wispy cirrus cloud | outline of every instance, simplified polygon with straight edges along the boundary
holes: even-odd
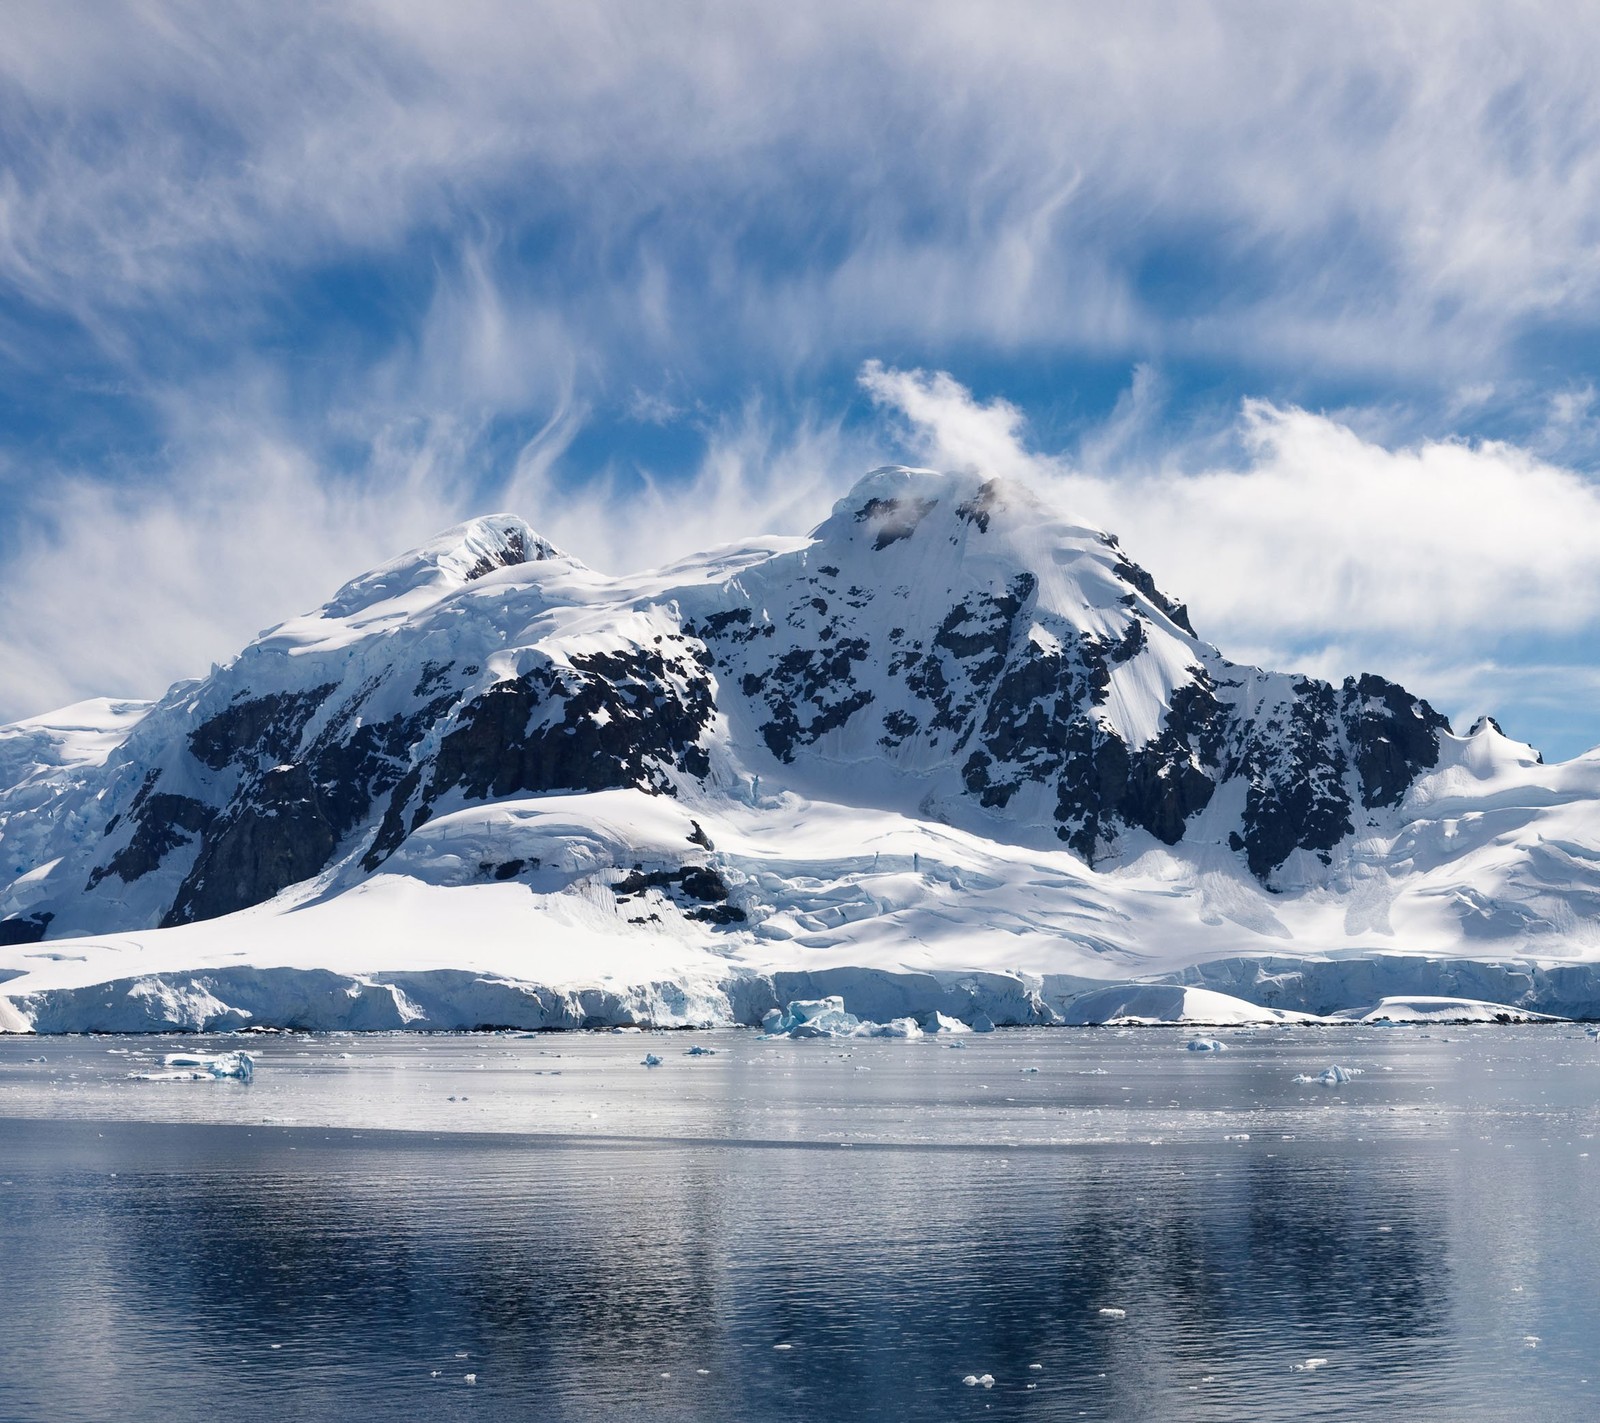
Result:
[[[1486,359],[1532,318],[1592,314],[1600,294],[1600,106],[1588,78],[1600,53],[1600,23],[1565,7],[1377,5],[1286,15],[1244,3],[1080,9],[1017,3],[1002,17],[953,2],[686,14],[645,4],[317,7],[265,22],[247,8],[170,2],[86,17],[71,6],[25,10],[6,45],[8,176],[0,209],[0,277],[32,302],[72,313],[114,346],[127,313],[232,285],[243,304],[317,263],[387,255],[415,239],[450,239],[475,222],[529,235],[571,314],[626,323],[655,304],[648,343],[673,349],[691,312],[746,346],[824,352],[839,344],[906,337],[1210,351],[1226,348],[1371,368]]]

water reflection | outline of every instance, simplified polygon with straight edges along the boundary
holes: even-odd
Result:
[[[1573,1416],[1600,1314],[1574,1287],[1596,1264],[1597,1195],[1572,1144],[1594,1121],[1569,1103],[1519,1132],[1499,1117],[1487,1142],[1462,1132],[1363,1137],[1362,1119],[1324,1111],[1321,1132],[1208,1133],[1170,1142],[1004,1148],[952,1139],[847,1148],[763,1111],[762,1084],[830,1111],[855,1096],[880,1115],[940,1095],[923,1077],[900,1105],[877,1077],[801,1082],[754,1067],[725,1074],[717,1125],[742,1121],[750,1139],[622,1136],[595,1141],[242,1125],[0,1119],[0,1368],[0,1418],[65,1419],[693,1419],[984,1417],[1279,1418]],[[1256,1092],[1250,1065],[1210,1075],[1195,1113]],[[1507,1190],[1538,1202],[1537,1219],[1507,1209]],[[963,1386],[963,1375],[987,1373],[993,1390]],[[1126,1083],[1102,1084],[1106,1106]],[[1410,1088],[1388,1088],[1397,1111]]]

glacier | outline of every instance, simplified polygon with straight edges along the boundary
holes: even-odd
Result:
[[[1600,750],[1553,766],[1486,716],[1460,735],[1424,701],[1377,676],[1332,683],[1230,663],[1112,536],[1079,523],[1040,493],[999,479],[892,467],[866,475],[809,538],[755,538],[650,572],[610,578],[574,560],[511,514],[474,520],[345,585],[321,608],[268,630],[226,664],[152,702],[94,700],[0,729],[0,1032],[758,1025],[769,1011],[837,996],[860,1022],[975,1026],[1132,1021],[1230,1025],[1364,1016],[1442,997],[1513,1015],[1600,1017]]]

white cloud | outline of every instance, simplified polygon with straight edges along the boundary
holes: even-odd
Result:
[[[171,486],[118,492],[95,480],[75,478],[57,482],[45,518],[6,563],[0,587],[0,661],[8,670],[0,695],[0,719],[9,719],[94,695],[151,697],[179,678],[204,674],[210,662],[226,660],[264,625],[320,603],[353,573],[390,557],[460,518],[449,497],[458,491],[433,479],[436,462],[452,463],[452,452],[426,441],[361,482],[343,485],[324,480],[301,450],[263,439],[250,448],[230,441],[225,462],[201,458]]]
[[[1048,348],[1185,350],[1416,371],[1492,361],[1528,317],[1593,320],[1600,310],[1600,108],[1600,17],[1565,3],[1365,3],[1260,15],[1233,0],[1091,8],[1020,2],[999,15],[959,0],[684,11],[626,0],[590,4],[373,4],[258,16],[244,8],[161,1],[84,18],[71,7],[30,6],[11,16],[1,61],[9,168],[0,192],[0,279],[35,303],[76,315],[114,349],[152,301],[220,321],[227,300],[243,304],[305,264],[391,251],[414,235],[509,223],[556,231],[556,250],[536,257],[580,324],[607,323],[611,350],[639,340],[689,359],[714,314],[724,334],[780,352],[829,353],[897,339],[978,339]],[[1193,261],[1181,313],[1140,294],[1141,265]]]
[[[507,487],[505,499],[562,548],[605,572],[627,572],[657,567],[719,544],[757,535],[802,533],[819,523],[850,481],[878,460],[868,440],[846,433],[839,422],[811,415],[779,422],[752,400],[739,413],[706,430],[706,452],[691,476],[663,482],[644,470],[610,467],[576,485],[550,462],[524,459]]]

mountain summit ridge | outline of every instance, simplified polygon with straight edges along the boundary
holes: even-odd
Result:
[[[1078,929],[1050,901],[1018,922],[1072,950],[1141,962],[1150,928],[1119,897],[1162,904],[1163,935],[1183,923],[1172,896],[1230,947],[1315,934],[1315,949],[1342,948],[1364,933],[1393,934],[1391,907],[1411,895],[1426,908],[1430,943],[1489,939],[1515,948],[1593,938],[1588,895],[1600,905],[1600,868],[1585,761],[1548,769],[1486,719],[1461,738],[1428,702],[1373,674],[1333,683],[1236,664],[1196,634],[1187,611],[1108,534],[1074,520],[1026,484],[888,465],[860,479],[807,539],[734,546],[654,572],[613,579],[568,556],[514,514],[477,518],[346,584],[320,609],[271,628],[207,678],[179,685],[145,711],[130,707],[92,744],[43,718],[0,730],[0,943],[179,928],[253,910],[364,894],[399,875],[425,884],[536,883],[541,913],[600,903],[632,873],[660,903],[648,914],[605,918],[602,932],[632,941],[676,933],[710,945],[767,944],[796,932],[789,870],[771,881],[726,857],[711,880],[660,859],[660,837],[615,821],[619,793],[644,823],[692,823],[679,843],[754,836],[776,857],[772,814],[896,828],[1011,865],[1047,864],[1095,909]],[[1518,844],[1481,873],[1455,858],[1427,810],[1444,804],[1470,818],[1575,816],[1582,826],[1558,872],[1550,849]],[[924,913],[925,885],[851,893],[831,940],[825,913],[802,936],[822,948],[849,943],[856,919]],[[560,878],[506,826],[530,824],[556,806],[582,848]],[[440,843],[463,833],[477,859],[439,861]],[[1459,854],[1484,854],[1494,841],[1456,829]],[[830,860],[847,879],[882,860]],[[614,827],[599,837],[581,830],[586,814]]]

